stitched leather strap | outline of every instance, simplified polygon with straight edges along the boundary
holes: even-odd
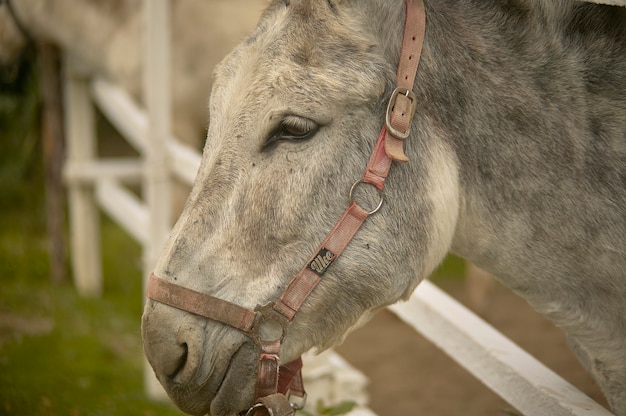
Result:
[[[352,204],[346,210],[340,219],[307,263],[291,281],[283,293],[276,302],[274,309],[291,321],[306,299],[319,282],[328,267],[344,250],[369,214],[356,204]]]
[[[278,388],[278,392],[292,396],[296,396],[305,399],[306,395],[304,388],[302,376],[302,369],[303,363],[301,357],[280,367],[280,371]]]
[[[149,280],[147,288],[147,297],[151,299],[206,318],[224,323],[232,327],[245,332],[250,332],[256,316],[255,312],[230,302],[202,293],[183,287],[159,278],[152,273]]]
[[[267,345],[263,345],[261,353],[259,355],[257,375],[257,382],[255,392],[255,397],[258,398],[264,397],[278,392],[279,376],[280,372],[279,367],[280,340]]]
[[[407,93],[393,94],[387,116],[385,143],[386,153],[391,159],[404,162],[408,161],[403,149],[403,141],[408,135],[415,110],[415,98],[412,91],[421,55],[425,34],[426,18],[423,0],[406,0],[406,15],[404,27],[404,36],[398,68],[396,83],[396,90],[406,91]]]

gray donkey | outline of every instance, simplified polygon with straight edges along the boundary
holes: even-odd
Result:
[[[310,348],[326,349],[382,307],[408,297],[451,250],[495,275],[566,332],[577,355],[602,388],[615,414],[626,416],[626,8],[586,4],[571,0],[425,0],[427,22],[424,46],[414,89],[417,106],[410,137],[404,141],[409,163],[394,163],[388,176],[383,207],[367,220],[340,258],[333,263],[295,317],[279,353],[286,363]],[[217,70],[210,105],[210,124],[201,167],[192,193],[154,271],[161,279],[250,308],[276,297],[311,254],[345,208],[349,186],[361,176],[382,125],[399,58],[405,10],[403,0],[273,0],[254,32],[225,59]],[[257,349],[247,336],[230,327],[148,299],[142,322],[146,355],[170,397],[190,414],[234,415],[253,404]]]

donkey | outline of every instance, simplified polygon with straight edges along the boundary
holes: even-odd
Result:
[[[571,0],[425,0],[426,32],[414,89],[416,113],[403,149],[409,161],[392,163],[380,211],[368,218],[341,255],[330,266],[295,316],[280,348],[281,361],[289,362],[313,347],[322,350],[335,345],[379,309],[410,296],[418,283],[432,272],[450,250],[495,275],[566,332],[577,355],[601,387],[616,415],[626,416],[626,70],[626,8],[586,4]],[[275,0],[268,6],[254,32],[217,67],[210,103],[210,123],[201,166],[190,196],[153,272],[164,281],[250,308],[276,298],[330,229],[346,205],[351,184],[361,176],[376,141],[394,85],[402,40],[405,9],[403,0]],[[234,415],[252,405],[257,367],[257,348],[244,333],[224,324],[148,299],[141,322],[145,353],[161,383],[175,403],[188,414]],[[379,198],[363,186],[357,200],[374,211]]]

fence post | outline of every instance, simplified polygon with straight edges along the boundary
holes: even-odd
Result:
[[[59,48],[46,42],[37,43],[37,55],[41,69],[40,79],[43,102],[42,129],[43,153],[45,172],[46,218],[48,237],[49,257],[51,279],[53,283],[62,283],[66,278],[66,248],[63,228],[64,218],[64,196],[62,178],[62,168],[64,149],[62,83],[62,62]]]
[[[171,206],[169,164],[166,153],[166,143],[171,131],[170,55],[169,0],[143,0],[143,77],[143,96],[148,118],[144,172],[144,195],[150,214],[148,243],[144,249],[144,287],[170,231]],[[152,397],[162,397],[162,388],[158,383],[149,365],[146,365],[145,378],[148,394]]]
[[[100,296],[102,291],[102,275],[100,243],[99,210],[95,199],[93,183],[77,180],[73,180],[68,183],[70,222],[70,234],[74,283],[80,295],[93,297]],[[79,68],[75,60],[70,56],[66,56],[64,70],[64,92],[67,157],[67,165],[81,165],[85,166],[94,161],[96,156],[96,137],[94,119],[94,112],[90,96],[90,89],[88,77]]]

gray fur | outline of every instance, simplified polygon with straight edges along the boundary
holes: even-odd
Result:
[[[280,354],[288,361],[311,347],[328,348],[377,309],[409,296],[419,281],[429,275],[450,249],[490,271],[566,331],[584,363],[599,383],[617,415],[626,414],[626,9],[560,0],[426,1],[427,15],[426,41],[414,91],[419,102],[411,136],[405,144],[410,163],[393,165],[386,188],[386,202],[381,212],[369,218],[340,259],[335,262],[296,318]],[[255,32],[224,61],[217,71],[211,102],[211,120],[202,164],[191,196],[154,272],[159,276],[250,308],[274,298],[313,251],[346,206],[346,196],[352,182],[361,176],[382,122],[386,101],[393,87],[399,51],[404,9],[402,0],[285,0],[272,2]],[[194,414],[232,415],[251,404],[254,379],[247,377],[257,358],[243,334],[163,305],[147,302],[143,320],[145,352],[167,390],[180,407]],[[314,120],[321,127],[312,139],[267,141],[283,117],[293,114]],[[184,346],[188,359],[175,351]]]

